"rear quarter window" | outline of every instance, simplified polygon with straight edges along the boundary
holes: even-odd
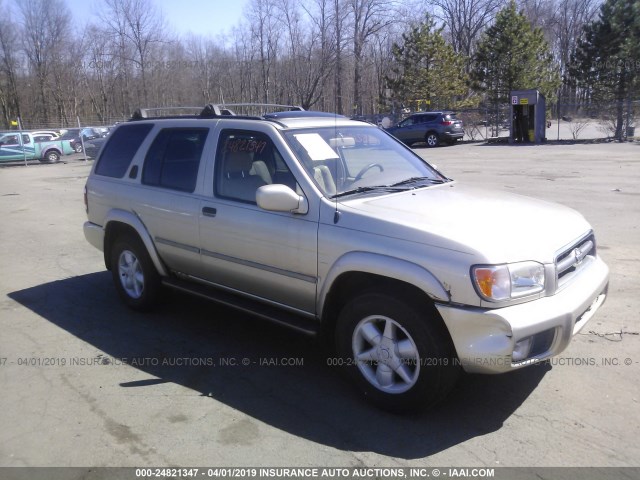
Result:
[[[126,172],[132,160],[140,146],[153,127],[153,124],[131,124],[121,126],[111,135],[108,141],[104,146],[95,171],[96,174],[115,178],[122,178]]]

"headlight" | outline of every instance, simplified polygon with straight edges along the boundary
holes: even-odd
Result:
[[[517,263],[493,266],[478,266],[472,267],[472,278],[477,291],[483,299],[491,301],[501,301],[513,299],[535,294],[544,290],[545,280],[543,264],[528,261]]]

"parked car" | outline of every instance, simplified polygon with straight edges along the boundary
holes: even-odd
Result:
[[[33,160],[37,159],[44,163],[55,163],[59,161],[62,155],[74,153],[69,141],[63,140],[55,140],[47,139],[48,135],[41,135],[35,136],[30,132],[9,132],[0,135],[0,162],[4,161]]]
[[[44,142],[49,142],[56,139],[58,137],[54,137],[50,134],[38,133],[32,133],[34,142],[39,142],[37,143]]]
[[[198,115],[175,118],[153,118],[144,110],[112,131],[95,161],[85,187],[85,239],[101,251],[121,301],[136,311],[153,308],[165,287],[197,295],[326,340],[330,347],[329,366],[342,367],[365,397],[383,408],[401,410],[427,407],[445,397],[462,371],[490,374],[510,372],[530,366],[562,352],[591,319],[607,297],[609,270],[598,254],[596,235],[582,215],[566,206],[453,181],[385,131],[373,125],[330,114],[297,110],[242,117],[222,113],[234,105],[209,105]]]
[[[458,140],[462,139],[464,135],[463,122],[456,118],[455,112],[445,111],[438,112],[425,112],[415,113],[394,126],[387,129],[387,131],[406,144],[410,146],[416,143],[425,142],[428,147],[435,147],[442,143],[453,144]]]
[[[51,130],[40,130],[36,131],[32,131],[31,134],[35,136],[48,135],[50,135],[52,139],[57,139],[61,136],[60,135],[59,131]]]
[[[97,138],[101,138],[102,136],[101,132],[99,131],[95,128],[91,127],[85,127],[80,131],[80,135],[81,135],[84,141],[92,140]]]
[[[106,138],[94,138],[96,139],[86,141],[84,144],[86,156],[90,158],[96,158],[98,154],[100,149],[106,141]]]
[[[83,150],[82,141],[80,137],[80,129],[68,129],[61,135],[60,139],[69,141],[73,149],[77,153],[81,153]]]

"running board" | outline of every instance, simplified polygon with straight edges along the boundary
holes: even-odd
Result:
[[[252,315],[256,316],[297,331],[305,335],[312,336],[317,336],[319,329],[319,323],[313,319],[300,315],[245,297],[221,290],[216,288],[185,281],[174,278],[162,278],[162,284],[170,288],[197,296]]]

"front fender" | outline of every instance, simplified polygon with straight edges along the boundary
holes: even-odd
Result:
[[[349,252],[338,258],[329,270],[322,284],[318,299],[317,310],[322,317],[322,310],[331,287],[340,275],[351,272],[369,273],[409,283],[424,291],[429,297],[438,302],[450,302],[450,295],[444,287],[432,273],[423,267],[405,260],[385,255],[363,252]]]
[[[168,272],[157,251],[150,235],[140,218],[134,213],[125,210],[117,209],[113,209],[106,215],[104,228],[105,232],[109,232],[109,224],[113,222],[121,223],[127,225],[136,231],[144,245],[159,275],[164,276],[168,276]]]

